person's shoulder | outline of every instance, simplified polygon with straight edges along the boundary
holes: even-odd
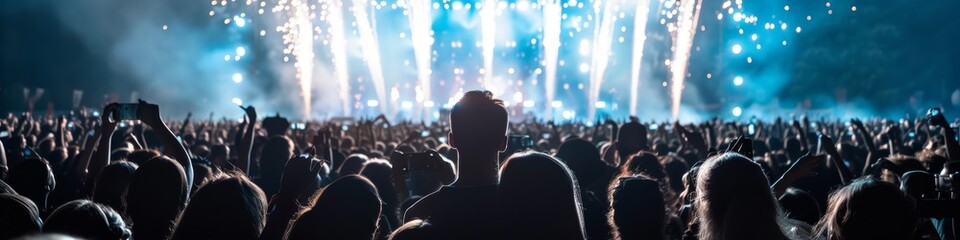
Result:
[[[412,204],[409,208],[405,210],[403,217],[405,222],[410,221],[416,219],[424,219],[430,216],[429,211],[431,207],[436,205],[438,198],[443,198],[442,189],[435,192],[429,194],[423,197]]]

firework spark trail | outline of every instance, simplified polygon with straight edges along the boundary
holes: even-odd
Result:
[[[613,9],[616,3],[612,2],[604,2],[603,6],[594,5],[594,15],[599,21],[599,26],[595,27],[593,41],[591,67],[589,76],[590,86],[588,96],[588,116],[587,121],[593,121],[596,117],[596,104],[599,98],[599,94],[602,86],[602,82],[607,65],[609,61],[614,25],[616,21],[617,17]]]
[[[699,14],[700,6],[700,1],[690,1],[683,1],[679,7],[678,28],[676,34],[676,40],[674,46],[675,50],[671,67],[672,78],[671,93],[671,111],[673,120],[678,120],[682,93],[691,50]]]
[[[544,104],[545,110],[545,117],[549,119],[552,118],[552,107],[550,103],[554,100],[555,94],[558,56],[558,52],[560,44],[562,7],[560,0],[548,0],[542,3],[543,13],[543,40],[545,71],[545,93],[546,103]]]
[[[430,0],[409,0],[402,6],[408,11],[407,15],[410,23],[412,44],[414,49],[414,55],[418,70],[419,94],[419,98],[426,99],[431,99],[430,79],[432,74],[431,57],[432,45],[434,40],[431,36],[431,32],[433,19],[431,13],[432,9]]]
[[[363,54],[370,72],[376,93],[378,101],[384,104],[379,104],[381,113],[387,113],[387,100],[379,46],[379,42],[377,38],[376,31],[372,25],[367,13],[367,0],[355,0],[352,8],[360,35],[360,42]]]
[[[344,116],[351,116],[350,89],[345,41],[344,37],[345,35],[343,21],[342,1],[328,0],[323,2],[326,14],[324,17],[329,26],[328,32],[330,37],[329,44],[331,51],[334,74],[339,84],[339,97],[342,102],[342,109]]]
[[[642,62],[643,51],[646,38],[646,26],[648,19],[650,0],[639,0],[636,7],[636,11],[634,20],[633,47],[631,76],[630,103],[629,114],[633,116],[637,116],[638,100],[638,90],[640,86],[640,73]]]
[[[283,34],[283,43],[287,45],[283,53],[293,55],[295,60],[294,66],[296,70],[296,77],[300,87],[300,94],[302,99],[303,115],[305,119],[309,119],[311,115],[312,83],[313,79],[314,58],[313,47],[313,27],[310,6],[301,0],[280,0],[272,11],[276,13],[282,12],[286,12],[287,21],[277,27],[277,31]]]
[[[484,76],[483,80],[485,85],[491,82],[493,74],[493,64],[495,44],[496,22],[497,0],[486,0],[483,5],[483,7],[480,11],[482,42],[482,51],[484,68]]]

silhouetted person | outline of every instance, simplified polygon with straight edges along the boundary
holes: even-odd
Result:
[[[371,160],[364,163],[360,175],[364,176],[374,184],[383,203],[381,222],[386,224],[380,224],[382,236],[388,235],[392,230],[397,228],[401,225],[399,209],[400,202],[399,197],[391,181],[392,166],[387,160]]]
[[[800,189],[794,188],[789,188],[785,193],[778,198],[778,201],[789,218],[800,221],[812,227],[821,217],[821,210],[815,198],[808,193]]]
[[[42,223],[39,211],[36,205],[29,199],[19,195],[8,193],[2,193],[0,196],[0,239],[12,239],[17,237],[36,233],[40,232]]]
[[[611,207],[609,215],[609,221],[614,231],[614,239],[665,239],[666,207],[663,195],[660,190],[659,183],[646,177],[637,176],[635,177],[623,177],[615,181],[610,190]]]
[[[451,110],[450,117],[451,130],[447,141],[458,150],[458,179],[451,185],[443,188],[423,198],[408,209],[403,217],[406,222],[415,219],[428,219],[435,225],[439,238],[450,239],[489,239],[496,236],[496,226],[490,223],[500,220],[495,216],[498,179],[498,153],[506,148],[507,113],[500,100],[492,98],[492,93],[485,91],[471,91],[466,93]]]
[[[607,192],[609,181],[615,172],[615,168],[610,167],[601,159],[600,152],[595,146],[588,141],[578,138],[565,141],[559,146],[557,154],[555,156],[565,163],[573,172],[580,186],[580,193],[583,206],[584,223],[588,238],[593,239],[610,239],[611,228],[607,222],[607,213],[609,209],[609,203],[607,196]]]
[[[624,123],[619,129],[614,147],[615,145],[620,165],[624,164],[630,156],[648,148],[647,143],[647,129],[641,124],[635,121]]]
[[[263,147],[260,159],[260,177],[253,181],[262,189],[266,196],[272,196],[277,193],[280,183],[280,177],[283,171],[283,168],[287,160],[293,156],[295,147],[294,142],[285,136],[272,136]]]
[[[580,208],[579,190],[571,172],[563,163],[546,154],[533,152],[515,154],[505,161],[501,170],[501,180],[499,190],[502,216],[500,221],[503,227],[501,239],[524,239],[531,236],[544,239],[585,239],[582,214]]]
[[[914,199],[899,190],[897,186],[868,177],[859,179],[831,194],[826,212],[815,228],[816,235],[823,239],[835,240],[848,239],[908,239],[912,236],[918,220]]]
[[[191,199],[180,217],[173,234],[172,239],[217,239],[254,240],[259,239],[262,230],[266,222],[266,213],[267,201],[262,191],[241,173],[233,173],[211,179],[201,187]]]
[[[297,217],[287,233],[286,238],[292,240],[321,239],[373,239],[376,232],[381,212],[381,201],[373,184],[364,177],[356,175],[349,175],[337,179],[318,194],[312,206],[306,209]]]
[[[52,170],[46,160],[35,158],[29,158],[12,168],[8,178],[9,184],[17,193],[30,199],[36,204],[41,213],[46,213],[48,210],[47,200],[50,192],[56,187],[56,181],[54,176]]]
[[[734,153],[726,153],[709,158],[700,167],[697,179],[696,218],[699,222],[699,239],[711,240],[718,239],[789,239],[783,229],[788,229],[786,217],[780,212],[780,208],[771,191],[769,182],[758,164],[742,155]]]
[[[89,239],[115,239],[122,240],[131,238],[131,233],[120,215],[110,207],[87,200],[74,200],[63,205],[52,212],[43,225],[43,232],[63,234]]]
[[[368,157],[362,154],[351,154],[340,164],[337,170],[337,176],[345,176],[355,174],[359,174],[365,162],[369,161]]]
[[[148,239],[167,239],[171,232],[176,219],[185,205],[188,198],[187,180],[182,167],[175,161],[167,157],[156,157],[139,166],[133,175],[127,189],[125,199],[127,214],[132,221],[132,228],[134,236],[137,240]]]
[[[123,200],[123,195],[127,188],[131,180],[133,174],[137,168],[137,164],[127,161],[117,161],[106,166],[98,175],[94,188],[92,201],[109,206],[118,212],[122,214],[126,212],[126,207]]]

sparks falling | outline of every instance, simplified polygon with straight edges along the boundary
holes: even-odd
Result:
[[[545,74],[544,81],[546,103],[553,103],[556,89],[557,66],[560,43],[561,27],[562,3],[558,0],[549,0],[542,3],[543,15],[543,40],[542,40],[544,55],[543,53]],[[544,104],[545,110],[545,115],[548,119],[552,117],[552,106],[549,104]]]
[[[640,0],[637,4],[634,22],[632,63],[631,74],[630,103],[629,113],[632,117],[637,115],[638,90],[640,86],[640,73],[642,62],[643,51],[646,38],[646,28],[649,11],[650,0]]]
[[[375,28],[371,23],[367,10],[367,0],[355,0],[352,8],[360,35],[360,39],[363,55],[369,69],[374,86],[378,101],[382,103],[386,103],[386,92],[380,54],[379,43]],[[387,112],[387,104],[379,104],[381,112]]]
[[[434,41],[431,30],[433,19],[431,13],[431,0],[411,0],[406,2],[403,6],[408,12],[408,18],[410,23],[411,37],[417,69],[419,95],[426,99],[431,99],[431,84],[430,80],[432,72],[431,67],[431,54],[432,46]]]
[[[611,53],[612,38],[615,23],[617,18],[614,8],[618,4],[610,2],[604,2],[603,7],[595,3],[594,8],[594,14],[599,20],[599,26],[594,28],[594,34],[589,78],[588,107],[588,121],[593,121],[596,117],[596,104],[598,101],[604,75]]]
[[[673,121],[678,119],[681,101],[682,91],[684,87],[684,82],[689,61],[690,54],[700,12],[701,0],[691,1],[682,1],[678,7],[679,13],[677,28],[675,34],[674,49],[675,47],[671,69],[672,78],[671,83],[671,112]]]
[[[296,70],[296,78],[300,87],[300,93],[302,100],[302,113],[305,119],[311,118],[311,100],[314,63],[313,40],[313,25],[312,20],[314,16],[309,6],[306,2],[299,0],[279,0],[273,11],[277,13],[285,12],[287,20],[283,25],[277,27],[277,31],[283,34],[283,43],[287,45],[283,53],[293,55],[295,60],[294,67]]]

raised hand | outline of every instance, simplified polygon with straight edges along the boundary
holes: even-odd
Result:
[[[297,201],[298,204],[303,205],[297,200],[306,195],[313,195],[307,191],[317,182],[316,179],[323,168],[323,161],[315,159],[316,153],[316,148],[310,148],[308,154],[293,157],[287,161],[281,176],[281,184],[277,196],[280,199],[291,201]]]
[[[812,155],[808,154],[801,157],[776,181],[772,187],[776,197],[778,197],[784,193],[786,189],[799,179],[808,176],[815,176],[816,174],[815,169],[825,161],[826,157],[823,155]]]

